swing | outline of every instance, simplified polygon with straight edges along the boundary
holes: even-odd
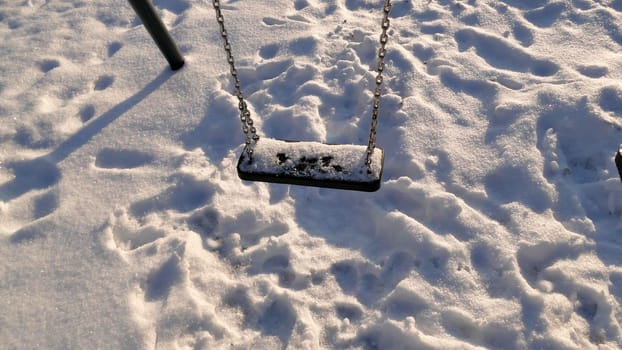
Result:
[[[619,175],[622,182],[622,148],[620,148],[616,154],[615,159],[615,163],[618,170]]]
[[[385,0],[383,7],[382,30],[376,73],[375,86],[372,102],[371,126],[367,145],[327,144],[317,142],[303,141],[279,140],[262,137],[258,135],[243,95],[227,32],[224,25],[224,20],[219,0],[212,0],[223,41],[231,76],[234,83],[242,127],[245,138],[245,146],[237,164],[238,176],[243,180],[299,185],[371,192],[380,189],[384,158],[384,151],[376,145],[376,131],[377,127],[384,67],[384,59],[386,55],[386,45],[388,41],[389,15],[391,8],[391,0]]]

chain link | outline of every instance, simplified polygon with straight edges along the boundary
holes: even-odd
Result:
[[[224,19],[220,6],[220,0],[213,0],[213,4],[216,14],[217,21],[219,25],[224,48],[226,53],[228,63],[230,67],[230,73],[234,83],[236,97],[238,98],[238,107],[240,114],[240,120],[242,124],[242,130],[245,136],[245,150],[250,159],[252,159],[253,153],[253,141],[256,143],[259,139],[256,128],[253,121],[245,99],[241,90],[241,86],[232,51],[232,49],[227,32],[225,28]]]
[[[236,96],[239,102],[238,106],[240,113],[240,119],[242,123],[242,130],[245,136],[245,150],[250,159],[252,159],[253,151],[253,141],[256,143],[259,139],[256,129],[246,102],[243,95],[240,82],[227,32],[225,28],[224,19],[220,6],[220,0],[213,0],[212,3],[216,13],[216,16],[227,57],[227,61],[230,67],[230,73],[234,83]],[[386,54],[386,47],[389,38],[387,33],[390,25],[389,15],[392,7],[391,0],[385,0],[383,7],[383,16],[381,24],[382,32],[380,38],[380,47],[378,51],[378,58],[376,70],[375,86],[372,103],[372,117],[365,164],[371,166],[371,157],[376,147],[376,139],[380,102],[380,98],[382,94],[383,73],[385,65],[384,61]]]
[[[387,32],[389,30],[390,24],[389,16],[392,5],[390,0],[385,0],[383,8],[383,16],[381,24],[382,32],[380,38],[380,47],[378,51],[378,58],[376,70],[377,74],[375,80],[375,87],[373,95],[371,124],[365,163],[369,167],[371,164],[371,158],[376,146],[376,139],[380,102],[380,98],[382,93],[383,73],[385,67],[384,60],[386,56],[386,47],[389,38]]]

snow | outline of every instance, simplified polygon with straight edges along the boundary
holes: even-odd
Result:
[[[385,153],[381,190],[369,193],[242,181],[235,170],[245,140],[211,1],[157,0],[153,2],[187,61],[183,69],[173,73],[126,1],[22,0],[0,2],[0,343],[4,349],[622,349],[622,186],[613,160],[622,142],[622,6],[619,1],[583,0],[479,0],[393,1],[377,141]],[[261,0],[247,1],[222,0],[222,6],[244,90],[261,139],[300,140],[319,143],[365,145],[368,139],[382,5],[380,1]]]

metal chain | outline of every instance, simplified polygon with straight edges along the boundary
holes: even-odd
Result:
[[[245,150],[250,159],[252,159],[253,153],[253,141],[256,143],[259,139],[256,128],[252,119],[248,107],[241,90],[241,86],[233,55],[231,46],[227,32],[225,28],[224,19],[220,6],[220,1],[216,0],[213,0],[213,6],[215,10],[218,24],[219,24],[221,36],[223,39],[224,48],[227,56],[227,62],[229,62],[231,78],[233,79],[235,88],[235,93],[239,101],[238,106],[240,113],[240,118],[242,125],[242,130],[245,136]]]
[[[235,92],[239,102],[238,106],[240,113],[240,119],[242,123],[242,129],[245,136],[245,150],[248,156],[252,159],[253,151],[253,141],[256,143],[259,139],[256,129],[246,102],[243,95],[240,82],[227,32],[225,28],[224,19],[220,6],[220,0],[212,0],[223,41],[231,76],[234,82]],[[371,166],[371,157],[376,146],[376,139],[379,110],[383,79],[382,75],[385,66],[384,61],[386,54],[386,45],[389,39],[387,32],[390,25],[389,15],[392,7],[391,0],[385,0],[383,8],[383,16],[381,24],[382,33],[380,37],[380,47],[378,51],[378,58],[376,71],[377,73],[375,80],[376,85],[374,90],[372,114],[372,118],[365,162],[367,166]]]
[[[376,137],[381,94],[382,94],[383,73],[385,66],[384,61],[386,54],[386,47],[389,38],[387,32],[390,25],[389,15],[392,7],[390,0],[385,0],[383,8],[383,18],[381,23],[382,33],[380,37],[380,47],[378,51],[378,58],[376,71],[377,73],[375,80],[376,87],[375,85],[373,100],[372,117],[365,164],[369,167],[371,164],[371,157],[376,146]]]

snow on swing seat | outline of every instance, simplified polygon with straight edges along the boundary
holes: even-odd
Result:
[[[252,161],[246,152],[242,152],[237,168],[239,177],[244,180],[300,185],[372,192],[380,188],[384,156],[382,149],[376,147],[372,155],[370,166],[365,165],[367,146],[357,145],[330,145],[317,142],[295,141],[285,141],[266,138],[262,138],[255,144]]]

